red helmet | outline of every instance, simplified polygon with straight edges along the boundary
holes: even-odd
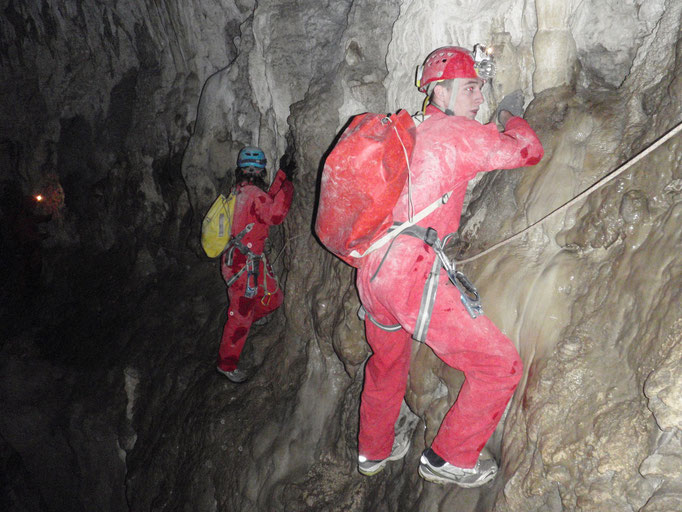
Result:
[[[464,48],[453,46],[446,46],[434,50],[426,59],[423,65],[418,68],[417,75],[417,86],[420,92],[426,93],[428,84],[433,82],[458,78],[479,78],[486,79],[491,77],[494,72],[494,65],[491,73],[479,72],[483,71],[480,65],[484,62],[490,62],[492,66],[492,59],[490,58],[481,62],[476,62],[471,52]]]

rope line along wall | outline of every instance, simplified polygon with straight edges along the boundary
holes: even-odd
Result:
[[[611,181],[676,135],[682,131],[682,123],[680,123],[658,139],[658,140],[619,167],[609,173],[594,184],[567,202],[557,208],[545,216],[513,235],[497,243],[485,250],[471,257],[456,261],[459,265],[471,262],[519,238],[525,233],[538,226],[553,216],[575,204],[606,184]]]

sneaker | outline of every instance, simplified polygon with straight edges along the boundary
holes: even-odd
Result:
[[[423,453],[420,460],[419,474],[423,478],[428,481],[439,484],[444,484],[453,483],[466,488],[471,488],[480,486],[492,480],[496,475],[498,468],[496,462],[492,459],[478,460],[476,464],[473,468],[461,468],[453,465],[447,462],[443,459],[430,448],[428,448]]]
[[[217,371],[229,379],[232,383],[240,383],[244,382],[247,378],[247,374],[238,368],[232,371],[227,371],[223,370],[219,367],[216,367]]]
[[[403,459],[409,450],[411,441],[410,431],[407,435],[396,435],[391,454],[386,459],[380,460],[367,460],[364,456],[360,455],[358,459],[358,471],[365,476],[371,476],[376,474],[383,470],[383,469],[389,461],[398,460]]]

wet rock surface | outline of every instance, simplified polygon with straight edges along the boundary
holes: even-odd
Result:
[[[464,375],[443,365],[428,347],[415,344],[401,425],[412,432],[412,447],[406,457],[370,479],[356,473],[358,409],[364,362],[368,356],[351,269],[321,248],[312,233],[320,165],[335,136],[351,115],[365,111],[418,110],[422,100],[413,85],[413,70],[432,48],[449,43],[493,42],[500,67],[479,117],[484,122],[504,95],[520,87],[526,95],[526,117],[545,145],[545,159],[535,168],[490,173],[473,184],[455,252],[465,258],[534,223],[646,148],[682,120],[682,3],[672,0],[612,2],[477,2],[367,1],[199,1],[87,3],[65,0],[28,3],[6,0],[0,3],[2,250],[0,377],[0,509],[12,511],[169,510],[524,511],[596,510],[652,512],[682,510],[682,335],[681,296],[682,144],[679,135],[584,200],[497,251],[463,267],[480,288],[486,312],[517,345],[525,365],[525,376],[486,452],[500,461],[500,477],[479,490],[424,483],[417,474],[418,457],[435,435],[442,417],[456,397]],[[201,216],[217,193],[229,187],[238,149],[245,144],[259,144],[268,155],[270,175],[285,149],[298,161],[293,208],[284,225],[272,230],[269,251],[286,296],[284,306],[252,331],[242,360],[250,380],[235,386],[215,371],[214,363],[225,312],[225,290],[216,263],[202,256],[197,236]],[[23,199],[41,191],[49,199],[36,207]]]

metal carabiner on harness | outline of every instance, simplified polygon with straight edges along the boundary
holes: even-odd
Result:
[[[264,271],[263,280],[263,286],[264,294],[261,300],[261,304],[267,307],[270,303],[272,296],[276,293],[279,288],[279,284],[277,279],[269,262],[263,253],[262,258]],[[274,290],[268,290],[268,276],[272,280],[274,280],[275,286]]]
[[[254,264],[254,258],[249,258],[246,265],[247,269],[247,274],[246,287],[244,297],[249,298],[253,298],[257,294],[258,286],[258,263]],[[253,281],[253,285],[251,284]]]
[[[449,279],[456,287],[460,293],[461,302],[471,317],[474,319],[483,314],[483,309],[478,291],[462,272],[456,270],[454,263],[448,258],[444,251],[444,247],[447,239],[451,235],[445,236],[443,244],[438,238],[437,231],[429,226],[424,237],[424,242],[433,248],[447,274]]]

